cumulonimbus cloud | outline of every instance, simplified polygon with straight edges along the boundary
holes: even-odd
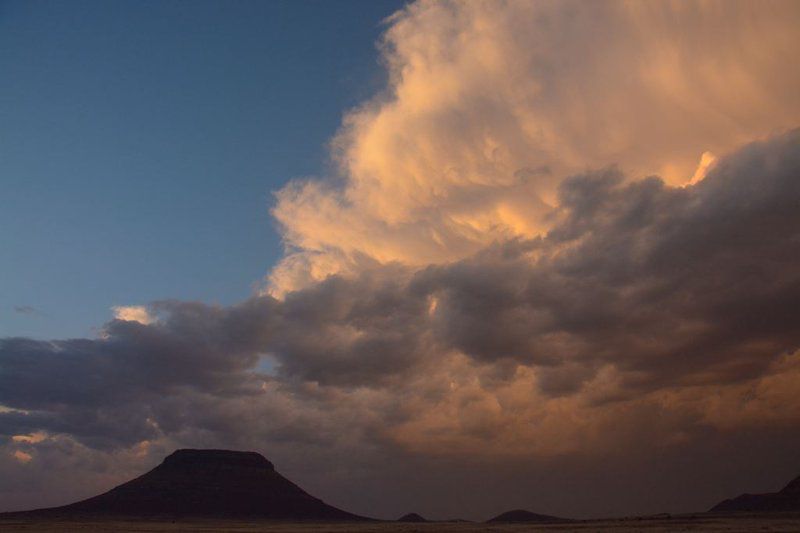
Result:
[[[274,212],[284,229],[288,253],[271,274],[269,290],[231,307],[172,301],[120,309],[98,338],[51,341],[0,339],[0,437],[6,453],[0,461],[0,491],[20,493],[22,467],[46,480],[48,464],[73,473],[79,461],[102,465],[94,472],[123,472],[109,458],[119,458],[128,470],[174,445],[258,448],[324,486],[323,464],[350,479],[391,477],[393,465],[423,457],[439,459],[451,475],[473,461],[509,462],[544,469],[559,457],[585,458],[695,452],[719,436],[746,439],[752,432],[800,441],[800,338],[796,308],[800,295],[800,139],[800,73],[789,66],[800,43],[796,2],[726,3],[419,2],[391,18],[382,50],[391,75],[387,92],[349,114],[334,144],[341,173],[333,179],[289,183],[279,194]],[[567,497],[551,511],[606,513],[594,496],[575,503]],[[684,491],[685,503],[705,501],[699,491]],[[335,502],[369,514],[357,499]],[[32,492],[9,505],[33,501]],[[720,461],[738,456],[728,449]]]
[[[556,205],[558,184],[570,174],[617,164],[632,180],[656,173],[672,185],[689,182],[706,154],[722,154],[744,143],[800,124],[800,72],[790,67],[800,43],[796,26],[800,10],[793,2],[574,2],[570,1],[446,2],[414,2],[393,17],[382,46],[391,81],[385,92],[348,115],[334,145],[340,173],[337,179],[294,182],[279,192],[274,214],[284,229],[289,253],[270,276],[270,290],[277,295],[338,272],[358,272],[365,257],[382,262],[396,261],[416,266],[461,259],[496,240],[533,237],[549,229],[548,215]]]
[[[0,423],[12,449],[28,454],[44,444],[25,435],[66,435],[81,446],[100,450],[129,449],[144,443],[194,439],[209,432],[212,442],[260,443],[286,440],[344,446],[386,447],[411,453],[537,457],[570,453],[591,455],[642,444],[635,435],[682,443],[696,432],[799,426],[800,408],[795,392],[800,384],[800,358],[795,303],[800,300],[800,278],[795,267],[800,261],[800,133],[795,132],[750,145],[721,160],[703,181],[690,187],[673,187],[656,178],[629,182],[614,168],[573,176],[560,184],[558,220],[545,237],[494,244],[461,261],[418,269],[397,265],[374,265],[355,276],[334,276],[278,299],[265,294],[229,308],[182,302],[152,303],[153,323],[119,319],[108,323],[101,338],[49,342],[6,338],[0,345]],[[258,366],[265,358],[273,363],[268,371]],[[624,437],[611,428],[629,427]]]

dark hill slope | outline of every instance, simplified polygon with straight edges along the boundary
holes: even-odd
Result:
[[[743,494],[732,499],[728,499],[721,502],[712,508],[709,512],[773,512],[800,511],[800,477],[797,477],[780,491],[775,493],[755,494]]]
[[[200,450],[182,449],[168,456],[159,466],[139,477],[116,487],[106,493],[66,506],[10,514],[32,516],[84,516],[101,515],[134,517],[185,516],[227,518],[247,517],[283,520],[319,520],[323,521],[344,520],[367,520],[362,517],[337,509],[310,495],[275,471],[273,464],[258,453],[221,450]]]

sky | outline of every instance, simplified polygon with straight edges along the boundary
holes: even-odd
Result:
[[[381,0],[334,4],[327,2],[70,2],[0,2],[0,188],[0,243],[0,334],[46,338],[91,336],[109,317],[111,307],[169,297],[231,304],[248,296],[283,250],[269,213],[273,193],[292,177],[320,174],[329,162],[325,142],[337,129],[343,112],[371,95],[384,80],[375,43],[383,29],[382,20],[403,4]]]
[[[421,1],[410,3],[4,3],[0,13],[0,112],[2,277],[0,335],[0,506],[7,510],[65,503],[100,492],[152,467],[177,447],[212,447],[260,451],[285,475],[319,498],[353,512],[386,519],[414,511],[432,518],[484,519],[513,508],[576,518],[703,510],[737,493],[775,491],[800,473],[800,329],[796,311],[800,295],[800,71],[800,4],[788,1],[743,2]]]

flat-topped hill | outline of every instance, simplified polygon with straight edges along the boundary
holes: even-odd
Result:
[[[337,509],[312,496],[278,473],[271,462],[258,453],[223,450],[205,450],[181,449],[166,457],[160,465],[141,476],[94,497],[65,506],[13,514],[57,516],[90,516],[95,515],[137,517],[181,516],[227,518],[250,517],[254,518],[310,521],[367,520],[362,517]]]

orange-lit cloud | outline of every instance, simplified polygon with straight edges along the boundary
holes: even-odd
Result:
[[[116,319],[120,320],[137,322],[143,324],[150,324],[155,320],[150,314],[145,306],[114,306],[112,310]]]
[[[19,462],[24,464],[29,462],[32,460],[32,456],[28,453],[18,450],[13,452],[13,457]]]
[[[32,434],[26,435],[16,435],[12,436],[11,441],[18,443],[26,443],[35,444],[41,442],[47,438],[46,434],[42,432],[37,432]]]
[[[291,253],[271,274],[271,292],[280,294],[336,272],[356,272],[361,255],[380,262],[398,261],[416,266],[459,259],[498,239],[535,236],[547,230],[558,184],[569,174],[616,164],[634,179],[656,173],[673,185],[700,179],[708,160],[696,169],[703,153],[723,154],[739,145],[800,124],[800,72],[790,66],[800,46],[800,6],[794,2],[574,2],[570,1],[444,2],[421,1],[393,16],[382,50],[390,72],[390,84],[380,96],[349,113],[333,145],[341,172],[337,179],[294,183],[279,192],[274,214],[282,224]]]

